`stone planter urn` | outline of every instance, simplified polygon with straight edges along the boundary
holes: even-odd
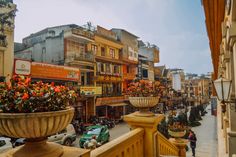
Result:
[[[159,100],[159,97],[129,97],[129,100],[131,104],[135,107],[139,109],[139,111],[134,114],[137,116],[143,116],[145,117],[154,116],[154,113],[150,112],[149,109],[151,107],[153,107],[158,104]]]
[[[26,138],[25,145],[13,149],[8,152],[7,157],[47,157],[57,157],[62,156],[63,150],[62,146],[58,144],[47,142],[47,137],[56,133],[62,130],[67,127],[67,126],[71,121],[73,117],[74,113],[74,108],[68,108],[65,110],[50,112],[24,113],[0,113],[0,134],[16,138]]]
[[[186,130],[177,131],[173,131],[169,129],[168,130],[169,135],[170,135],[175,138],[176,141],[181,142],[182,139],[181,138],[185,136],[186,132]]]

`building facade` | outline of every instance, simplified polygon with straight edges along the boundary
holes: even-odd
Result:
[[[236,0],[217,0],[213,1],[209,0],[202,0],[202,4],[204,9],[206,20],[206,26],[208,34],[212,60],[214,72],[212,78],[214,80],[220,77],[223,77],[232,81],[232,88],[230,94],[230,101],[235,100],[236,86],[236,32]],[[222,112],[221,104],[222,103],[218,102],[217,109],[218,125],[217,129],[218,139],[218,156],[223,157],[232,157],[233,154],[236,154],[236,126],[235,117],[236,119],[235,103],[231,103],[228,105],[226,105],[226,111]],[[214,92],[212,93],[216,96]]]
[[[124,101],[124,96],[122,96],[123,67],[123,63],[121,59],[120,53],[123,47],[123,44],[117,40],[117,34],[100,26],[98,26],[94,33],[95,35],[95,42],[88,45],[90,50],[94,52],[95,56],[96,64],[96,72],[94,81],[97,86],[102,88],[102,95],[96,97],[96,110],[97,116],[103,116],[117,119],[121,117],[124,113],[125,107],[127,105]]]
[[[151,81],[153,81],[155,80],[154,73],[154,65],[159,62],[159,49],[156,45],[146,44],[143,41],[139,40],[138,42],[139,46],[138,55],[138,78],[141,79],[147,79]]]
[[[58,65],[63,65],[79,69],[80,71],[80,76],[79,81],[75,82],[71,82],[69,85],[74,87],[79,90],[81,86],[82,87],[90,86],[94,86],[94,74],[96,73],[95,68],[95,58],[93,52],[88,50],[87,45],[94,42],[94,36],[93,32],[87,30],[74,24],[65,25],[47,28],[43,30],[33,34],[23,39],[23,43],[15,43],[15,58],[24,59],[41,63],[46,63]],[[79,119],[83,119],[83,121],[87,121],[89,117],[96,114],[95,109],[95,99],[94,95],[83,95],[79,97],[79,101],[76,107],[76,115],[80,115]],[[55,78],[50,81],[60,81]],[[46,81],[47,81],[47,78],[40,78]]]
[[[123,74],[123,90],[126,90],[129,83],[137,77],[138,71],[137,73],[138,59],[138,37],[135,35],[123,29],[116,29],[114,28],[110,30],[115,33],[116,33],[118,41],[120,41],[123,45],[123,47],[120,53],[121,59],[123,62],[123,68],[122,66]]]
[[[14,51],[14,20],[16,9],[16,5],[10,0],[3,0],[1,5],[0,8],[0,12],[1,16],[0,19],[0,44],[0,82],[3,81],[9,81],[13,71]],[[9,22],[10,20],[10,24]]]

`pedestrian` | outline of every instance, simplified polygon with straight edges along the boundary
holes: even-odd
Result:
[[[190,130],[189,133],[190,131],[189,136],[188,138],[190,142],[190,146],[192,150],[192,156],[195,157],[195,151],[197,138],[196,137],[196,133],[195,135],[194,131]]]

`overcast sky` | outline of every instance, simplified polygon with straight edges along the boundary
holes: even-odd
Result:
[[[169,68],[181,68],[185,70],[185,72],[198,73],[198,74],[211,72],[212,68],[208,38],[206,33],[204,12],[201,4],[201,0],[16,0],[13,2],[17,4],[18,11],[16,15],[15,32],[15,42],[21,42],[24,37],[48,27],[66,24],[73,24],[84,25],[86,22],[91,21],[93,25],[99,25],[108,29],[115,28],[122,28],[136,35],[145,42],[149,42],[156,45],[160,48],[160,62],[158,65],[165,65]]]

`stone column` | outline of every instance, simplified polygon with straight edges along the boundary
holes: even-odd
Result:
[[[154,139],[155,135],[154,135],[157,130],[157,126],[164,117],[164,115],[163,114],[159,115],[157,115],[149,117],[145,117],[135,116],[134,112],[133,114],[131,114],[124,116],[124,121],[128,123],[130,125],[131,129],[139,128],[143,128],[145,132],[144,135],[144,152],[145,156],[150,157],[154,157],[156,154],[156,147],[154,143]]]

